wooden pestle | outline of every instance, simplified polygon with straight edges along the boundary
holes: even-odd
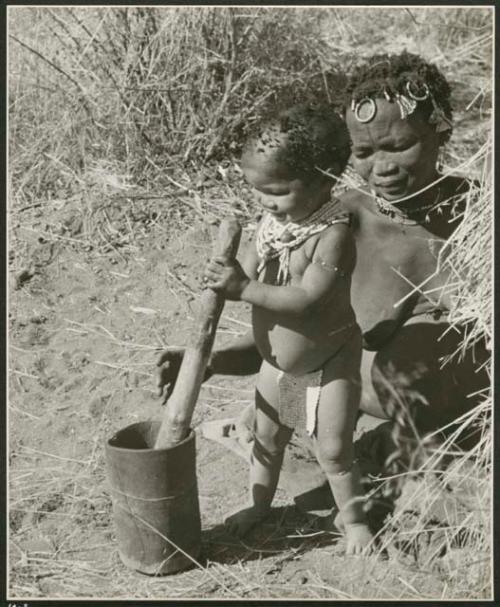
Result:
[[[160,429],[155,444],[155,449],[163,449],[172,447],[186,438],[190,427],[192,417],[211,352],[215,337],[217,326],[224,304],[224,297],[211,289],[207,288],[202,291],[200,312],[196,326],[190,336],[184,355],[173,392],[166,405]],[[222,220],[219,228],[218,239],[214,246],[214,255],[221,256],[227,259],[234,259],[238,249],[241,233],[241,227],[235,218]]]

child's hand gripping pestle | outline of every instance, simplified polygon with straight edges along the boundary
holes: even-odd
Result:
[[[200,312],[197,325],[192,333],[184,355],[173,392],[165,408],[164,415],[155,445],[156,449],[170,448],[185,439],[188,433],[192,417],[213,345],[218,322],[224,305],[224,296],[206,287],[202,292]],[[241,233],[241,227],[236,219],[224,219],[220,225],[218,239],[214,246],[214,255],[233,259],[236,255],[238,249]]]

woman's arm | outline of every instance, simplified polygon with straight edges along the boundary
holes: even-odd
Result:
[[[206,369],[204,381],[217,374],[242,376],[256,374],[259,370],[262,359],[255,345],[252,331],[236,339],[226,346],[213,351]],[[163,397],[163,404],[167,401],[173,391],[183,359],[185,348],[171,348],[160,353],[157,363],[157,382],[158,396]]]
[[[225,375],[236,375],[241,376],[254,374],[258,372],[262,363],[262,359],[256,347],[252,330],[232,341],[227,345],[213,351],[209,362],[208,369],[210,375],[220,374]]]

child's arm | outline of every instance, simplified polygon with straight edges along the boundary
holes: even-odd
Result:
[[[209,362],[208,371],[211,375],[217,374],[228,375],[247,375],[257,373],[262,362],[262,359],[256,347],[252,329],[245,334],[232,341],[226,346],[220,347],[213,351]],[[246,275],[252,278],[257,278],[258,274],[257,269],[259,261],[254,242],[251,242],[248,247],[243,259],[241,266]]]
[[[237,262],[226,265],[221,258],[216,258],[211,261],[206,271],[210,287],[224,292],[226,298],[245,301],[253,305],[277,312],[295,314],[302,314],[310,312],[332,298],[337,281],[352,271],[354,260],[354,245],[351,233],[346,225],[334,225],[322,234],[317,245],[311,262],[305,270],[300,286],[275,286],[262,283],[248,276]]]

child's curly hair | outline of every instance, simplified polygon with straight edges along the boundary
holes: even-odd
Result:
[[[297,105],[273,115],[264,116],[249,135],[244,151],[252,149],[262,152],[275,149],[276,159],[295,175],[305,181],[309,181],[318,176],[318,168],[325,170],[335,164],[341,171],[345,170],[350,154],[350,139],[345,121],[334,111],[332,104],[309,104]],[[287,136],[284,143],[281,135]]]
[[[450,126],[447,134],[448,138],[452,131],[451,125],[452,109],[450,102],[450,87],[446,79],[439,69],[433,64],[429,63],[417,55],[404,51],[399,54],[380,54],[374,55],[361,65],[354,69],[346,85],[344,100],[344,113],[352,101],[358,102],[365,97],[383,97],[387,95],[392,99],[398,94],[406,95],[408,81],[413,90],[421,90],[427,86],[430,94],[427,99],[418,102],[418,106],[426,120],[432,123],[436,120],[434,102],[450,122]]]

